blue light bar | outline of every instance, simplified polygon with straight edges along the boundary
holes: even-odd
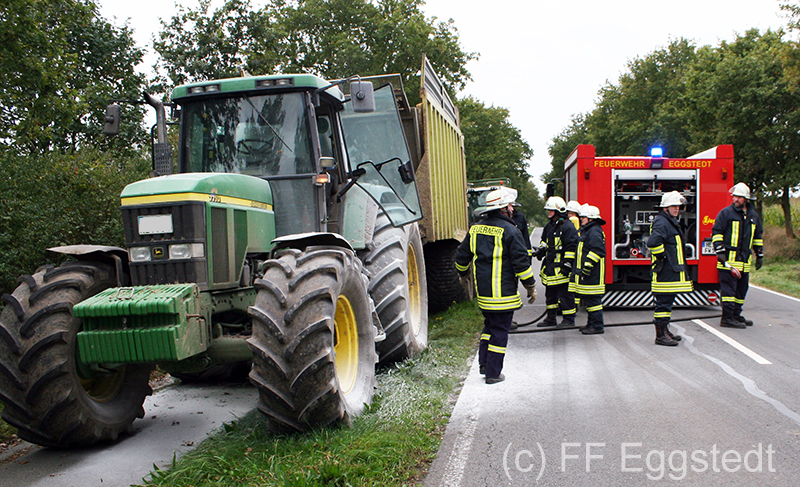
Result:
[[[651,148],[651,157],[663,157],[663,149],[660,147],[655,147]]]

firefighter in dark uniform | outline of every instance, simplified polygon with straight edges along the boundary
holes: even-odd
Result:
[[[513,212],[511,216],[512,219],[522,235],[529,255],[532,255],[532,252],[530,239],[530,235],[526,218],[522,212],[517,208],[521,205],[515,202],[512,206],[513,206]]]
[[[588,314],[587,325],[578,329],[584,334],[604,334],[604,325],[602,299],[605,293],[605,257],[606,253],[605,236],[601,226],[607,224],[601,217],[597,207],[586,204],[581,207],[579,215],[581,222],[581,228],[572,277],[569,288],[586,308]]]
[[[743,183],[737,183],[731,190],[733,203],[719,212],[712,228],[712,240],[718,261],[717,266],[719,277],[722,308],[721,327],[744,328],[754,323],[742,317],[742,309],[749,286],[749,274],[754,264],[756,270],[761,268],[763,261],[763,229],[761,221],[754,209],[747,201],[753,199],[749,187]],[[756,256],[753,264],[753,252]]]
[[[540,272],[541,282],[546,286],[546,318],[536,326],[543,327],[557,326],[557,313],[560,307],[563,318],[559,326],[574,326],[576,311],[574,294],[569,291],[569,283],[578,243],[578,232],[567,217],[566,210],[566,205],[563,199],[557,196],[552,196],[547,201],[544,207],[547,211],[549,220],[543,229],[540,245],[535,254],[538,260],[543,260]]]
[[[522,301],[518,291],[519,280],[527,290],[529,304],[536,300],[535,279],[528,253],[523,241],[523,237],[510,217],[517,192],[513,188],[502,187],[487,194],[486,218],[471,227],[468,235],[460,244],[455,254],[456,268],[460,276],[467,276],[471,263],[478,304],[485,318],[479,349],[479,364],[487,384],[499,383],[506,378],[501,373],[514,311],[522,307]]]
[[[669,328],[673,304],[677,293],[693,291],[693,282],[688,279],[684,251],[685,235],[679,225],[678,217],[682,206],[687,205],[687,201],[677,190],[663,194],[659,207],[662,209],[656,215],[651,225],[651,232],[647,242],[651,255],[651,292],[655,300],[654,323],[656,331],[655,345],[676,346],[681,339],[679,335],[672,334]]]

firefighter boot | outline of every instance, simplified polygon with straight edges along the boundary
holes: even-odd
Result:
[[[563,318],[561,322],[556,326],[560,327],[570,327],[575,326],[575,314],[573,313],[571,314],[562,314]]]
[[[655,323],[656,333],[655,344],[665,346],[678,346],[678,341],[674,340],[670,337],[666,335],[666,323]]]
[[[546,309],[546,315],[545,319],[540,322],[536,327],[555,327],[557,324],[557,309]]]
[[[746,319],[744,316],[740,315],[735,315],[734,318],[737,321],[746,325],[747,326],[753,326],[754,321]]]
[[[741,322],[737,320],[733,314],[723,311],[723,313],[720,322],[720,326],[723,327],[737,328],[742,329],[746,328],[746,324]]]
[[[665,334],[670,338],[676,341],[680,341],[682,340],[682,336],[674,334],[670,331],[669,327],[669,323],[666,323],[665,328]]]

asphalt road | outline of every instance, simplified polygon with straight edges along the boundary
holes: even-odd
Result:
[[[60,450],[44,448],[26,443],[5,454],[6,459],[0,459],[0,484],[4,487],[118,487],[140,484],[156,464],[160,469],[169,467],[174,456],[178,457],[190,450],[222,425],[244,415],[256,407],[257,391],[247,383],[203,386],[187,384],[172,386],[157,391],[145,401],[145,417],[134,422],[135,433],[114,444],[76,450]]]
[[[751,287],[743,313],[756,324],[746,329],[719,328],[719,318],[678,322],[670,326],[685,337],[678,347],[654,346],[655,328],[651,325],[607,327],[604,335],[583,336],[576,329],[511,335],[504,366],[505,382],[487,386],[478,372],[477,357],[463,386],[438,455],[424,482],[424,486],[621,486],[663,484],[690,486],[800,486],[800,300]],[[652,310],[605,311],[605,325],[652,320]],[[518,311],[514,319],[521,324],[539,315],[545,307],[542,288],[537,302]],[[720,308],[674,309],[673,318],[717,314]],[[585,324],[586,312],[578,312],[577,325]]]

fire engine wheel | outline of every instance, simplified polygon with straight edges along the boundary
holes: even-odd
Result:
[[[144,416],[143,401],[152,391],[148,384],[151,366],[134,365],[106,367],[90,367],[80,362],[76,344],[82,321],[72,316],[71,309],[75,304],[116,284],[112,268],[100,263],[68,262],[57,268],[48,268],[19,279],[20,284],[12,294],[1,297],[6,305],[0,317],[0,400],[4,403],[3,419],[17,429],[21,438],[40,445],[52,447],[83,447],[102,441],[115,441],[120,433],[131,433],[133,420]]]
[[[298,432],[339,421],[347,422],[362,412],[374,395],[376,356],[371,309],[361,264],[352,252],[341,248],[310,247],[304,252],[292,249],[282,251],[273,259],[266,262],[264,276],[256,281],[257,296],[255,304],[249,310],[253,323],[252,335],[248,342],[254,356],[250,379],[259,391],[258,408],[268,417],[269,429],[278,433]]]
[[[400,228],[393,227],[385,214],[381,213],[376,220],[372,246],[359,254],[370,278],[369,291],[387,337],[377,344],[380,365],[403,360],[426,348],[428,339],[428,293],[423,250],[419,229],[416,223]]]
[[[438,312],[448,309],[453,303],[472,299],[473,292],[472,288],[466,289],[461,283],[455,265],[455,255],[459,242],[455,241],[429,242],[425,247],[425,262],[427,273],[427,280],[429,295],[429,311]]]

